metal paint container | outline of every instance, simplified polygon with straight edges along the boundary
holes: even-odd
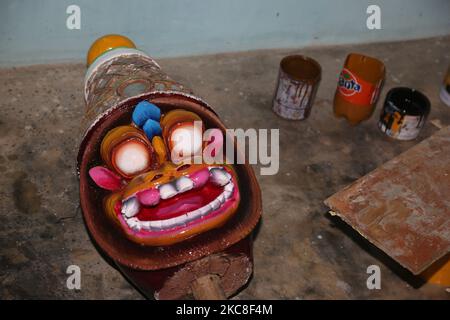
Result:
[[[210,106],[200,98],[192,94],[190,90],[168,77],[151,57],[134,48],[116,48],[107,51],[95,58],[86,73],[84,94],[86,103],[85,115],[82,126],[82,138],[79,150],[77,168],[80,180],[80,201],[85,223],[90,234],[98,249],[137,287],[149,298],[171,299],[176,298],[181,299],[192,298],[191,283],[196,278],[212,273],[219,275],[221,280],[220,284],[226,297],[231,296],[249,280],[253,269],[252,248],[252,231],[258,222],[262,210],[260,189],[250,165],[246,164],[234,166],[241,183],[245,190],[241,198],[241,205],[233,218],[222,227],[196,236],[183,242],[169,246],[153,247],[139,245],[128,240],[121,232],[104,214],[102,202],[106,192],[98,189],[90,179],[88,171],[92,166],[101,164],[100,153],[100,143],[108,131],[119,125],[130,123],[132,111],[138,102],[147,100],[157,105],[164,112],[178,107],[198,114],[208,126],[218,128],[224,132],[226,128]]]
[[[426,96],[420,92],[410,88],[402,87],[398,87],[390,90],[386,96],[384,104],[378,124],[380,130],[390,137],[400,140],[411,140],[417,137],[425,122],[430,111],[430,102]]]
[[[273,111],[280,116],[287,119],[298,120],[306,119],[309,115],[318,89],[321,78],[321,67],[318,62],[311,58],[300,55],[291,55],[283,58],[280,63],[279,73],[277,86],[273,102]]]
[[[450,107],[450,66],[449,66],[440,91],[440,97],[443,102],[448,106]]]

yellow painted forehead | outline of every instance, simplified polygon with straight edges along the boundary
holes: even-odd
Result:
[[[112,49],[121,47],[130,48],[136,48],[135,44],[128,38],[122,35],[110,34],[111,35],[106,35],[97,39],[91,46],[88,52],[87,57],[87,66],[89,67],[95,59],[104,53]]]

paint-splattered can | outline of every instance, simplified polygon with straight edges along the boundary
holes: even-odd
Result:
[[[305,119],[309,116],[321,78],[321,67],[318,62],[311,58],[300,55],[293,55],[285,57],[281,60],[277,87],[273,101],[273,111],[284,118],[296,120],[300,120]]]
[[[448,106],[450,107],[450,66],[449,66],[441,88],[440,95],[441,100]]]
[[[425,122],[430,111],[430,101],[424,94],[414,89],[403,87],[398,87],[390,90],[386,96],[383,108],[378,125],[382,132],[389,136],[399,140],[411,140],[417,137]]]

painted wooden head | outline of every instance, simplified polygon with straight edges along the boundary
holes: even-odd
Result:
[[[170,78],[150,56],[135,47],[131,40],[119,35],[108,35],[94,42],[88,54],[84,91],[86,107],[82,124],[83,135],[80,144],[77,169],[80,181],[80,202],[85,224],[94,243],[107,256],[120,265],[139,270],[157,270],[179,265],[228,249],[250,235],[258,222],[261,214],[261,193],[251,165],[245,163],[230,165],[235,159],[225,161],[215,155],[224,143],[224,150],[233,150],[235,157],[238,152],[234,145],[229,148],[224,141],[226,128],[212,107],[186,87]],[[204,159],[206,154],[212,156],[213,161]],[[198,162],[198,153],[204,155]]]
[[[218,159],[223,145],[222,131],[211,127],[204,142],[205,127],[199,115],[190,111],[175,109],[161,115],[160,109],[156,105],[144,100],[137,104],[132,115],[132,123],[115,127],[108,132],[101,142],[100,152],[104,165],[90,168],[89,175],[98,186],[111,192],[104,200],[104,209],[109,218],[121,227],[128,238],[137,243],[150,246],[169,245],[180,242],[196,235],[221,226],[235,213],[240,201],[240,194],[236,174],[231,165],[216,162],[204,163],[203,156],[207,150],[211,159]]]

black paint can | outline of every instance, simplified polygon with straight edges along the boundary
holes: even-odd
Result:
[[[378,124],[380,130],[390,137],[400,140],[411,140],[417,137],[425,122],[430,111],[430,101],[424,94],[414,89],[403,87],[397,87],[392,89],[387,93]]]

